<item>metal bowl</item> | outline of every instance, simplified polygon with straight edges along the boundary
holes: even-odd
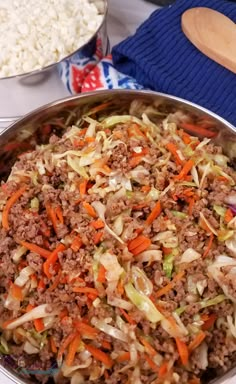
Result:
[[[208,122],[209,130],[215,133],[214,141],[222,146],[224,150],[231,159],[231,164],[236,166],[236,128],[226,121],[213,113],[192,103],[176,97],[148,91],[115,90],[111,91],[103,91],[88,93],[65,99],[49,104],[34,111],[4,130],[0,135],[0,180],[7,178],[14,163],[18,155],[26,150],[35,148],[36,144],[48,143],[49,135],[43,128],[44,124],[50,120],[51,124],[56,117],[58,127],[53,131],[59,135],[62,135],[66,125],[70,125],[76,122],[88,109],[102,102],[109,102],[109,112],[114,111],[118,108],[124,113],[128,113],[131,102],[135,100],[149,104],[155,104],[159,111],[166,113],[174,113],[176,110],[181,112],[179,117],[180,121],[187,116],[189,122],[199,125],[203,117]],[[0,371],[14,382],[20,384],[33,383],[32,378],[27,374],[27,370],[14,366],[14,362],[9,355],[9,358],[0,357]],[[225,375],[212,381],[210,376],[206,377],[202,384],[226,384],[226,380],[235,377],[231,383],[236,382],[236,367]],[[162,115],[159,119],[163,119]]]
[[[62,81],[63,73],[68,73],[73,63],[79,66],[79,76],[81,80],[88,74],[88,67],[90,71],[96,65],[99,60],[109,52],[109,42],[107,34],[107,17],[108,5],[107,0],[88,0],[97,4],[100,14],[104,15],[102,22],[92,37],[83,45],[66,57],[57,62],[51,64],[43,68],[19,75],[2,78],[0,78],[0,98],[2,102],[0,106],[0,123],[8,125],[32,110],[57,99],[64,96],[69,95],[68,87]],[[53,84],[49,93],[48,89],[48,84]],[[6,99],[7,104],[3,103]]]

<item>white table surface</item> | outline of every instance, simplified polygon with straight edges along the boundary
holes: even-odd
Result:
[[[148,3],[143,0],[108,0],[109,6],[108,26],[108,30],[111,46],[112,46],[135,32],[136,28],[154,11],[157,7],[150,3]],[[59,99],[68,95],[68,91],[64,87],[59,78],[58,74],[56,72],[49,80],[42,90],[41,98],[38,100],[43,104],[45,92],[51,97],[49,98]],[[12,384],[14,383],[0,373],[0,384]],[[6,99],[1,101],[1,108],[8,108],[10,101]],[[236,384],[236,379],[230,379],[224,381],[224,384]],[[0,125],[0,129],[7,125]],[[0,118],[1,116],[1,109],[0,111]]]

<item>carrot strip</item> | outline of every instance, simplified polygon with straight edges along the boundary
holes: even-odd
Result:
[[[85,141],[88,143],[92,143],[95,142],[95,138],[93,137],[85,137]]]
[[[62,274],[61,270],[60,270],[53,283],[48,289],[49,292],[51,292],[55,290],[59,284],[60,283],[61,275]]]
[[[189,201],[188,214],[191,216],[193,212],[193,209],[195,202],[194,198],[190,198]]]
[[[89,111],[89,115],[94,114],[98,112],[103,110],[111,105],[111,101],[107,102],[106,102],[99,105],[93,108]]]
[[[75,332],[70,334],[69,334],[62,343],[59,349],[58,354],[58,359],[62,358],[63,355],[66,350],[70,344],[74,339],[77,335],[77,332]]]
[[[130,352],[125,352],[123,353],[116,358],[116,360],[118,363],[122,363],[126,361],[129,361],[130,359]]]
[[[98,336],[99,332],[97,329],[83,322],[79,321],[75,321],[74,323],[76,328],[82,337],[84,336],[84,337],[88,336],[87,337],[95,339]]]
[[[180,158],[177,151],[178,151],[178,149],[176,145],[177,144],[175,144],[171,142],[166,145],[167,150],[172,154],[177,165],[182,165],[183,163],[183,162]]]
[[[131,125],[128,129],[128,133],[129,137],[137,137],[135,138],[139,137],[143,138],[147,139],[146,138],[145,134],[141,131],[137,124],[135,124],[135,123]]]
[[[102,232],[98,232],[94,235],[93,240],[93,241],[96,246],[99,242],[100,243],[102,237],[104,233],[101,231]]]
[[[129,324],[133,325],[137,324],[136,323],[132,317],[128,314],[127,313],[124,309],[120,308],[119,308],[122,314]]]
[[[148,244],[148,246],[144,248],[146,249],[149,245],[150,247],[151,242],[149,238],[148,238],[143,235],[141,235],[132,240],[128,243],[128,247],[129,251],[135,254],[135,252],[136,248],[140,247],[140,246]]]
[[[142,203],[132,206],[132,210],[139,210],[144,208],[148,206],[148,204],[146,203]]]
[[[47,214],[51,221],[55,232],[57,232],[57,224],[58,226],[57,218],[55,210],[51,207],[49,203],[45,205],[46,207]]]
[[[71,343],[70,343],[67,356],[66,359],[66,364],[67,366],[71,366],[73,364],[75,357],[76,354],[79,346],[80,346],[81,340],[80,336],[81,335],[77,334]]]
[[[161,210],[162,210],[160,201],[158,201],[155,206],[151,213],[150,214],[147,218],[146,220],[146,224],[148,225],[152,224],[153,221],[161,214]]]
[[[101,344],[104,349],[111,350],[112,348],[111,344],[107,341],[105,340],[101,342]]]
[[[179,338],[175,338],[176,343],[178,351],[182,364],[185,366],[188,364],[189,357],[189,353],[187,345],[180,339]]]
[[[99,229],[100,229],[104,228],[105,224],[104,223],[101,219],[97,219],[97,220],[91,222],[90,225],[94,228],[98,230]]]
[[[52,337],[51,335],[50,340],[51,351],[55,354],[57,353],[57,349],[53,336]]]
[[[32,252],[38,254],[43,257],[47,259],[51,254],[51,252],[50,251],[38,246],[38,245],[33,244],[25,241],[20,241],[20,244]]]
[[[38,289],[44,290],[46,287],[46,286],[43,279],[41,279],[38,284],[37,290]]]
[[[113,361],[110,356],[109,356],[105,353],[97,348],[91,345],[85,345],[85,349],[88,350],[95,359],[102,362],[103,364],[109,368],[111,368],[112,367],[114,362]]]
[[[204,340],[206,336],[205,332],[201,331],[200,331],[189,345],[189,351],[190,353],[195,349],[200,346],[200,345]]]
[[[65,248],[64,244],[60,243],[56,248],[50,255],[46,261],[43,265],[43,269],[45,274],[48,278],[51,278],[50,267],[54,265],[58,259],[58,257],[59,253],[65,250]]]
[[[124,281],[120,280],[117,286],[117,291],[120,295],[121,297],[124,293],[124,287],[123,282]]]
[[[142,192],[148,193],[151,189],[151,187],[149,186],[143,186],[141,189]]]
[[[200,379],[196,378],[191,379],[189,382],[188,380],[188,384],[201,384],[201,383]]]
[[[206,249],[203,254],[203,258],[205,258],[209,253],[211,249],[213,243],[214,237],[213,233],[211,233],[210,236],[208,244]]]
[[[157,352],[152,346],[144,337],[140,337],[140,340],[143,345],[150,356],[155,357],[153,356],[157,355]]]
[[[22,301],[24,298],[22,288],[17,285],[13,283],[12,283],[10,287],[10,293],[12,297],[19,301]]]
[[[42,319],[38,319],[34,320],[34,326],[37,332],[41,332],[44,331],[44,324]]]
[[[79,187],[80,195],[82,196],[86,194],[87,188],[88,180],[84,179],[83,182],[80,183]]]
[[[175,176],[176,181],[177,180],[181,180],[185,178],[191,170],[194,165],[194,164],[193,160],[189,159],[184,165],[180,173],[178,174],[180,175]]]
[[[88,203],[87,202],[83,202],[83,206],[84,208],[91,217],[96,218],[97,216],[97,214],[93,207]]]
[[[143,356],[145,357],[145,359],[148,363],[150,367],[154,372],[159,373],[159,368],[157,364],[151,359],[150,358],[148,355]]]
[[[2,326],[1,324],[2,329],[7,329],[8,325],[10,325],[13,321],[14,323],[15,319],[10,319],[12,320],[8,320],[4,322],[3,322]]]
[[[104,283],[106,282],[106,270],[104,266],[102,265],[101,264],[98,271],[97,282]]]
[[[181,125],[183,128],[191,133],[196,134],[194,135],[199,135],[203,136],[207,138],[211,138],[216,137],[218,133],[204,128],[200,126],[194,124],[188,123],[186,123],[182,122]]]
[[[91,293],[97,296],[98,296],[98,292],[95,288],[85,287],[73,287],[72,291],[76,293],[84,293],[86,294]]]
[[[65,308],[60,312],[59,316],[62,321],[63,318],[68,316],[68,312],[67,308]]]
[[[207,319],[205,321],[202,319],[204,322],[204,323],[201,328],[202,328],[203,331],[207,331],[212,327],[213,327],[214,324],[217,318],[217,315],[216,314],[212,314],[210,315],[209,315]]]
[[[55,213],[58,219],[61,224],[64,224],[64,220],[62,208],[59,206],[57,206],[55,210]]]
[[[142,148],[141,152],[135,153],[137,152],[132,152],[132,157],[136,157],[143,156],[147,155],[149,153],[149,149],[147,148]]]
[[[82,247],[83,243],[80,236],[79,235],[75,237],[71,245],[71,249],[75,252],[78,252],[81,247]]]
[[[46,224],[41,218],[40,221],[40,232],[46,237],[50,237],[51,230],[50,232],[50,230]]]
[[[156,292],[155,297],[158,298],[162,296],[167,294],[169,291],[173,289],[174,285],[177,281],[180,281],[183,277],[185,273],[184,271],[181,271],[173,278],[171,282]]]
[[[183,132],[182,137],[183,142],[188,145],[189,144],[191,143],[191,139],[190,135],[186,134],[188,133]]]
[[[159,377],[162,377],[166,375],[168,371],[169,366],[167,361],[164,361],[159,368],[159,374],[158,372]]]
[[[224,218],[224,221],[228,224],[233,218],[234,217],[232,212],[230,208],[229,207],[226,211]]]
[[[22,195],[23,195],[26,190],[26,186],[23,186],[12,195],[7,201],[2,213],[2,225],[5,230],[9,230],[9,215],[10,211],[13,206]]]
[[[129,161],[129,165],[133,168],[137,167],[140,163],[142,161],[143,157],[141,154],[140,156],[132,157]]]

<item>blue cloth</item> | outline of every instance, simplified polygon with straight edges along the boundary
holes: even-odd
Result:
[[[220,0],[178,0],[170,7],[166,7],[156,11],[139,27],[135,34],[117,45],[113,48],[112,53],[114,64],[117,70],[135,78],[141,84],[145,87],[151,89],[180,97],[196,103],[214,112],[223,117],[236,126],[236,75],[207,57],[195,48],[185,36],[181,29],[181,15],[186,10],[198,6],[211,8],[220,12],[226,15],[236,23],[236,3]]]

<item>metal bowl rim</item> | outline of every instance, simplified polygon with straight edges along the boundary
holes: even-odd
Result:
[[[48,109],[50,109],[56,106],[62,105],[65,103],[77,100],[78,99],[84,99],[92,97],[96,95],[104,95],[105,98],[110,95],[123,94],[127,94],[139,95],[147,96],[152,95],[152,96],[161,97],[167,100],[174,101],[185,104],[187,106],[192,107],[208,114],[229,128],[236,134],[236,127],[226,120],[217,114],[197,104],[182,98],[173,95],[147,90],[141,90],[119,89],[105,90],[101,90],[83,93],[77,95],[65,97],[52,102],[46,104],[37,108],[15,121],[12,124],[5,128],[0,132],[0,136],[5,132],[13,128],[17,125],[23,123],[33,117]],[[12,120],[14,118],[9,118],[8,121]]]
[[[84,48],[85,46],[91,42],[103,26],[106,21],[108,10],[108,0],[102,0],[104,3],[104,7],[105,7],[102,21],[97,29],[94,33],[89,39],[89,40],[70,54],[57,61],[39,69],[34,70],[16,75],[13,75],[5,77],[0,77],[0,81],[1,80],[20,79],[26,77],[28,77],[39,74],[47,70],[49,70],[53,67],[70,58],[80,50]],[[8,118],[2,118],[5,120]],[[14,118],[15,117],[11,118],[14,119]]]

